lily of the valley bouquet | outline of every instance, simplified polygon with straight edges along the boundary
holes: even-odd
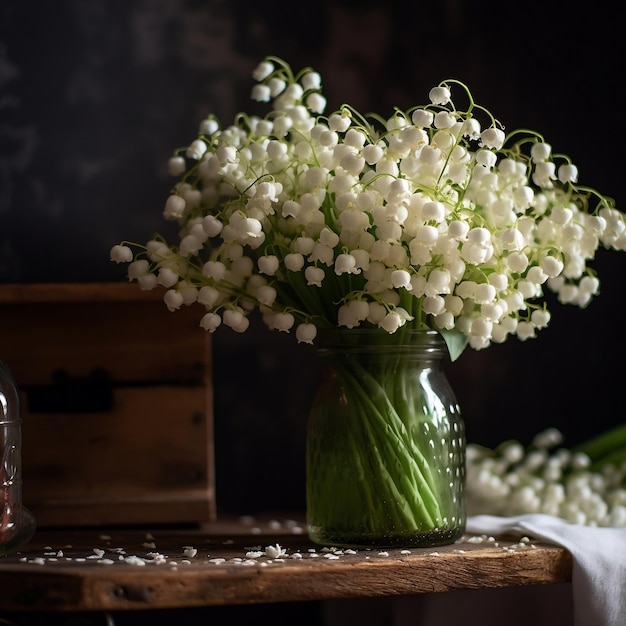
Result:
[[[212,333],[222,324],[243,333],[255,309],[270,329],[294,333],[298,342],[315,343],[319,332],[335,329],[377,329],[380,337],[400,336],[410,328],[437,331],[445,338],[452,360],[468,345],[477,351],[512,337],[527,341],[548,325],[551,316],[543,291],[551,289],[562,303],[585,307],[599,291],[599,279],[589,265],[599,247],[626,250],[626,221],[612,200],[578,183],[578,170],[567,155],[558,154],[536,131],[507,131],[486,109],[475,102],[467,86],[456,80],[445,80],[430,90],[428,103],[387,115],[362,114],[347,104],[326,115],[320,75],[309,67],[296,73],[282,60],[268,56],[254,71],[253,100],[272,103],[266,116],[240,114],[225,127],[212,115],[201,121],[198,136],[172,154],[168,169],[177,179],[164,206],[163,217],[179,225],[179,240],[170,242],[158,234],[144,245],[123,242],[111,248],[112,261],[128,263],[128,278],[145,290],[164,288],[164,304],[172,311],[188,305],[197,306],[199,326]],[[362,373],[368,389],[352,389],[352,401],[369,420],[368,443],[341,453],[354,455],[354,467],[372,467],[372,454],[379,454],[376,480],[352,489],[363,489],[362,500],[384,508],[408,485],[424,510],[408,505],[381,511],[379,518],[407,532],[445,526],[446,514],[437,496],[448,487],[427,460],[415,461],[414,442],[406,441],[421,408],[397,408],[388,400],[399,373],[392,371],[384,382]],[[331,482],[327,493],[337,507],[352,494],[337,494]],[[396,445],[390,453],[382,437],[393,430]],[[374,534],[377,521],[364,510],[366,522]]]
[[[222,323],[240,333],[248,328],[250,313],[257,307],[269,328],[295,334],[298,342],[314,342],[318,328],[374,326],[392,334],[406,324],[440,330],[447,338],[455,359],[466,343],[478,350],[515,336],[525,341],[549,323],[550,313],[542,298],[545,287],[557,293],[560,302],[584,307],[598,291],[600,281],[588,264],[600,246],[626,250],[626,222],[611,200],[577,183],[578,170],[567,156],[553,153],[551,145],[535,132],[518,130],[508,133],[488,111],[474,102],[466,85],[449,79],[429,91],[430,103],[384,117],[361,114],[348,105],[326,116],[320,74],[308,68],[296,74],[280,59],[269,57],[254,70],[253,99],[274,104],[265,117],[240,114],[226,127],[211,115],[201,122],[198,136],[169,159],[169,171],[179,179],[165,203],[163,216],[180,224],[180,240],[172,244],[157,235],[144,246],[122,244],[112,247],[111,259],[130,263],[127,276],[145,290],[165,286],[164,302],[171,311],[190,304],[200,305],[199,324],[212,333]],[[455,91],[466,104],[461,109],[452,96]]]

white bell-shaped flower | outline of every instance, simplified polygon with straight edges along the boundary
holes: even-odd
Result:
[[[356,259],[350,254],[343,253],[338,255],[335,261],[334,268],[335,266],[335,273],[339,276],[346,274],[356,274],[360,273],[360,269],[356,265]]]
[[[186,205],[185,200],[181,196],[177,195],[170,195],[167,199],[165,205],[163,213],[164,218],[169,219],[179,219],[183,216]]]
[[[252,72],[252,76],[255,80],[260,82],[271,75],[275,68],[274,64],[269,61],[265,60],[260,62]]]
[[[260,272],[269,276],[273,276],[280,267],[280,263],[278,258],[274,255],[266,255],[258,258],[258,266]]]
[[[552,151],[551,145],[545,142],[537,142],[532,145],[530,153],[532,159],[534,163],[544,162],[550,158]]]
[[[423,298],[422,304],[422,308],[425,313],[435,316],[439,315],[445,311],[445,300],[442,296],[438,295],[432,296],[428,295]]]
[[[185,172],[186,168],[186,164],[185,160],[182,156],[179,155],[171,157],[168,161],[168,172],[170,176],[179,176]]]
[[[403,288],[409,291],[412,291],[411,276],[408,271],[401,269],[397,269],[392,272],[391,277],[391,281],[395,289]]]
[[[304,343],[313,345],[315,337],[317,336],[317,328],[314,324],[310,323],[302,323],[297,326],[295,333],[298,343]]]
[[[314,244],[313,250],[308,258],[312,262],[318,262],[323,264],[327,266],[332,266],[334,262],[334,252],[333,248],[319,241]]]
[[[138,277],[136,279],[141,290],[148,291],[152,290],[157,287],[157,278],[155,274],[151,273],[147,273]]]
[[[274,329],[280,332],[289,332],[295,323],[295,319],[292,313],[286,312],[276,312],[273,317],[272,324]]]
[[[492,127],[484,130],[481,132],[480,137],[482,144],[488,148],[491,148],[496,150],[500,150],[504,144],[505,134],[501,129],[495,128]]]
[[[174,289],[169,289],[164,295],[163,299],[169,311],[174,311],[180,308],[183,304],[183,295],[179,292]]]
[[[445,105],[449,103],[451,98],[451,93],[449,88],[445,86],[438,86],[431,89],[429,93],[429,98],[432,103],[438,105]]]
[[[208,312],[200,319],[200,325],[203,329],[212,333],[221,325],[222,321],[221,317],[217,314],[213,312]]]
[[[322,287],[322,282],[325,276],[325,273],[323,269],[315,266],[308,266],[305,270],[305,277],[307,280],[307,285],[312,286]]]
[[[245,332],[249,326],[249,319],[244,314],[243,310],[239,308],[234,309],[226,309],[223,314],[223,323],[236,332],[241,333]]]
[[[200,288],[198,292],[198,302],[210,308],[216,305],[221,298],[221,294],[218,289],[214,287],[209,285],[205,285]]]
[[[289,253],[284,257],[285,266],[289,271],[297,272],[301,270],[305,263],[305,260],[303,255],[297,252]]]
[[[361,154],[366,163],[370,165],[374,165],[380,161],[384,154],[383,148],[379,145],[367,144],[362,150]]]
[[[351,300],[339,307],[338,312],[338,325],[350,328],[358,327],[362,321],[366,320],[369,313],[369,306],[366,301],[358,300]]]
[[[546,310],[536,309],[531,314],[531,321],[535,327],[539,329],[543,328],[547,326],[551,318],[550,312]]]
[[[150,272],[150,265],[146,259],[140,259],[131,262],[127,269],[127,275],[130,281],[138,278]]]
[[[434,112],[424,109],[416,109],[412,112],[411,119],[412,123],[417,127],[426,128],[430,127],[433,123],[434,119]]]
[[[131,248],[125,245],[115,245],[111,248],[110,255],[110,259],[117,263],[128,263],[132,262],[133,258],[133,253]]]
[[[223,279],[226,273],[226,266],[220,261],[207,261],[202,268],[202,275],[207,277],[219,281]]]
[[[520,321],[517,326],[516,334],[518,338],[522,341],[535,337],[535,327],[532,323],[524,321]]]
[[[260,303],[267,306],[270,306],[276,301],[277,293],[276,289],[272,286],[267,284],[258,287],[255,292],[256,297],[259,302]]]
[[[576,183],[578,180],[578,168],[574,165],[570,163],[559,165],[557,173],[558,178],[561,182],[566,183]]]
[[[157,283],[167,288],[172,287],[177,284],[180,279],[179,275],[170,268],[168,267],[164,267],[159,269],[157,277]]]
[[[384,318],[380,321],[379,326],[389,333],[391,334],[395,332],[409,320],[413,318],[401,307],[396,307],[396,309],[386,314]]]
[[[207,144],[201,139],[196,139],[191,143],[187,149],[186,153],[187,157],[191,159],[198,160],[203,156],[207,149]]]
[[[549,277],[555,277],[559,275],[563,270],[564,265],[562,260],[558,259],[554,256],[548,255],[543,258],[540,264],[541,268],[545,273]]]

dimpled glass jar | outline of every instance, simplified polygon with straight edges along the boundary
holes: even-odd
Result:
[[[311,540],[322,545],[358,548],[371,547],[427,547],[450,544],[462,536],[465,529],[465,430],[457,401],[443,368],[449,353],[443,338],[436,331],[417,331],[401,329],[391,335],[381,330],[344,329],[320,333],[318,354],[323,361],[324,376],[309,417],[306,454],[307,525]]]

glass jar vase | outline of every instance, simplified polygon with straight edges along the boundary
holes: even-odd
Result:
[[[22,476],[21,447],[22,443],[20,402],[17,386],[8,367],[0,360],[0,449],[2,456],[0,467],[0,556],[13,552],[32,538],[36,525],[32,513],[22,504]]]
[[[308,532],[311,540],[321,545],[349,547],[427,547],[449,544],[461,537],[465,528],[465,430],[457,401],[443,368],[449,353],[444,340],[438,332],[401,329],[391,335],[381,330],[341,329],[321,333],[318,342],[324,375],[309,417],[306,450],[306,487]]]

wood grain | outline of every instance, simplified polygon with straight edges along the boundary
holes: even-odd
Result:
[[[47,531],[39,533],[25,550],[0,562],[0,610],[73,611],[154,609],[301,601],[445,592],[457,589],[480,589],[570,582],[572,557],[562,548],[541,543],[519,546],[515,539],[472,543],[469,534],[454,544],[442,547],[401,550],[359,550],[354,553],[336,551],[332,560],[321,548],[310,543],[299,526],[299,534],[287,529],[256,534],[238,524],[209,524],[201,529],[172,531],[113,530],[104,537],[101,531]],[[276,560],[263,555],[251,559],[246,556],[252,548],[264,551],[265,546],[277,544],[286,549],[286,557]],[[128,556],[151,561],[141,567],[120,559]],[[113,562],[103,562],[95,558],[94,548],[106,550],[103,557]],[[197,548],[197,555],[185,558],[185,545]],[[153,560],[156,552],[163,558],[160,564]]]

